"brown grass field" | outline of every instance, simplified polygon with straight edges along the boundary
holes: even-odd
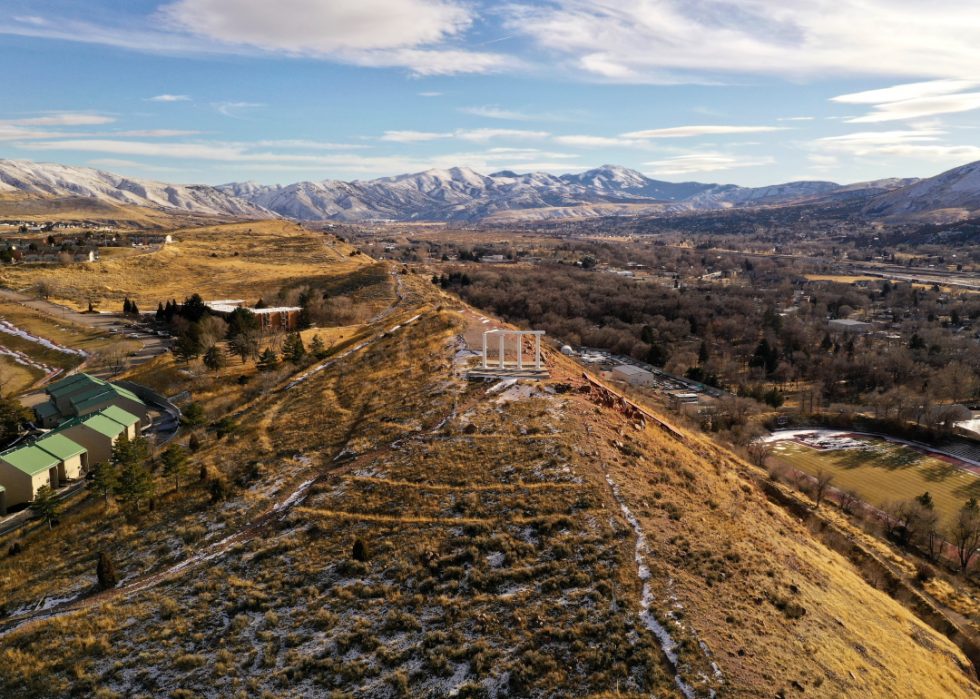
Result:
[[[855,489],[864,501],[877,507],[885,503],[911,499],[928,491],[933,498],[937,510],[946,517],[954,516],[968,499],[980,496],[980,476],[949,463],[918,452],[908,447],[869,438],[861,438],[868,448],[821,451],[790,441],[779,442],[772,447],[773,456],[810,475],[815,475],[819,469],[834,474],[834,487]]]
[[[86,309],[89,297],[100,300],[102,308],[120,306],[126,297],[135,300],[142,309],[154,309],[159,302],[174,298],[180,301],[196,292],[206,299],[243,298],[253,302],[262,295],[277,293],[281,287],[328,280],[370,264],[370,258],[345,260],[341,255],[353,252],[353,248],[324,235],[312,233],[291,222],[272,220],[177,230],[173,232],[174,243],[153,254],[64,265],[27,265],[4,268],[2,284],[17,290],[29,290],[40,280],[50,280],[56,288],[55,300],[78,309]]]
[[[454,380],[449,357],[466,322],[456,313],[438,309],[446,297],[421,275],[403,277],[405,300],[380,322],[347,331],[372,342],[287,389],[311,364],[253,376],[243,387],[234,375],[183,374],[165,357],[137,369],[133,378],[181,376],[208,411],[208,423],[234,415],[239,431],[219,441],[207,425],[198,428],[205,446],[191,457],[191,476],[179,492],[158,475],[155,507],[138,514],[82,495],[53,531],[37,526],[0,539],[0,552],[17,540],[24,552],[0,558],[0,595],[7,614],[23,612],[41,599],[91,593],[97,552],[106,551],[124,579],[164,570],[230,533],[307,480],[326,471],[302,505],[273,519],[259,535],[233,545],[226,553],[149,589],[21,628],[0,638],[0,695],[7,697],[362,697],[683,697],[674,675],[704,698],[713,689],[719,697],[978,697],[960,650],[883,592],[867,584],[853,565],[821,544],[797,518],[769,502],[757,484],[765,476],[703,436],[685,432],[682,441],[558,383],[578,387],[579,366],[546,349],[554,380],[486,395],[484,383]],[[227,499],[210,502],[210,485],[196,479],[201,465],[231,489]],[[671,638],[669,663],[651,627],[655,622]],[[373,288],[384,294],[390,281],[375,275]],[[362,561],[352,554],[358,538],[364,544]],[[446,420],[458,400],[458,417]]]

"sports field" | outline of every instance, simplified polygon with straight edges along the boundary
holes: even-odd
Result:
[[[869,438],[854,438],[862,445],[856,448],[822,451],[791,441],[776,442],[770,446],[771,454],[778,459],[813,476],[821,469],[834,474],[833,486],[840,489],[854,489],[864,501],[876,507],[887,501],[892,502],[909,499],[928,491],[933,499],[937,510],[946,517],[955,514],[970,497],[980,497],[980,476],[939,459],[918,452],[908,447]]]

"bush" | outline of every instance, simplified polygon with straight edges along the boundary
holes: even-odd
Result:
[[[174,617],[179,609],[177,602],[171,598],[165,598],[161,603],[158,612],[161,619],[168,620]]]
[[[935,577],[935,571],[933,567],[926,563],[919,562],[916,567],[916,580],[921,584],[927,583]]]
[[[366,562],[369,558],[369,553],[368,548],[365,542],[359,538],[355,540],[352,551],[352,559],[359,562]]]
[[[175,662],[175,665],[178,669],[186,671],[192,670],[205,665],[206,663],[206,659],[203,655],[193,654],[185,654],[178,657]]]

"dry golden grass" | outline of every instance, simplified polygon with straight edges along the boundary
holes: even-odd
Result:
[[[466,324],[456,314],[434,310],[440,296],[425,279],[405,274],[407,301],[371,329],[392,331],[287,390],[296,372],[273,375],[257,394],[216,377],[197,388],[222,415],[243,410],[237,435],[209,442],[194,459],[232,484],[231,502],[208,507],[200,487],[159,501],[155,511],[131,522],[111,513],[102,524],[100,503],[81,504],[54,532],[23,535],[25,554],[0,560],[0,593],[14,605],[36,601],[39,587],[58,595],[91,584],[95,550],[108,550],[125,575],[155,570],[222,536],[320,469],[351,463],[355,470],[316,484],[304,504],[253,539],[155,589],[71,616],[29,626],[0,640],[0,695],[32,697],[93,694],[129,696],[430,696],[681,697],[670,668],[640,612],[643,582],[637,574],[635,532],[622,507],[633,513],[650,550],[640,552],[649,569],[650,613],[675,639],[680,675],[702,694],[737,697],[805,696],[826,697],[976,697],[959,650],[883,593],[868,586],[851,564],[825,547],[796,519],[767,501],[750,466],[696,434],[677,442],[651,425],[641,430],[616,412],[593,404],[583,393],[481,396],[481,384],[453,384],[450,366],[453,339]],[[559,379],[576,376],[575,366],[548,352]],[[141,375],[162,377],[174,369],[159,359]],[[366,561],[353,560],[356,539],[366,544]],[[457,396],[461,415],[443,424]]]
[[[325,244],[323,235],[312,233],[293,223],[282,221],[257,221],[245,223],[182,229],[172,233],[175,242],[152,254],[65,265],[27,265],[4,268],[3,284],[16,289],[29,289],[41,279],[51,280],[56,288],[55,299],[78,309],[85,308],[90,297],[101,298],[103,306],[118,307],[127,296],[145,310],[154,309],[159,302],[174,298],[180,301],[196,292],[207,300],[235,298],[253,302],[263,295],[276,293],[284,286],[325,282],[370,263],[371,259],[360,256],[345,261],[334,248],[345,254],[354,250],[343,243],[329,240],[333,248]]]

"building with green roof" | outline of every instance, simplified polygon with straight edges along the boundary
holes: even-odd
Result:
[[[60,458],[32,444],[0,452],[0,483],[4,487],[8,506],[29,502],[33,500],[39,488],[45,485],[58,488],[58,475]]]
[[[135,439],[140,433],[140,418],[116,406],[110,406],[99,412],[73,418],[65,422],[52,433],[62,435],[86,449],[89,468],[97,463],[110,460],[113,447],[117,439],[124,434],[130,439]]]
[[[72,396],[69,400],[70,408],[66,411],[61,411],[65,415],[72,414],[80,417],[92,413],[100,411],[108,406],[115,406],[137,417],[145,424],[147,416],[147,407],[143,401],[132,392],[124,388],[110,384],[106,384]]]
[[[48,401],[34,406],[33,410],[37,422],[40,427],[47,429],[55,427],[62,419],[61,412],[53,401]]]
[[[47,435],[33,443],[35,445],[60,459],[59,470],[59,481],[81,478],[88,470],[88,461],[87,450],[82,446],[71,440],[62,434],[55,433]]]
[[[107,386],[107,382],[84,373],[80,373],[57,382],[47,387],[46,392],[62,414],[66,415],[70,413],[71,400],[74,396]]]

